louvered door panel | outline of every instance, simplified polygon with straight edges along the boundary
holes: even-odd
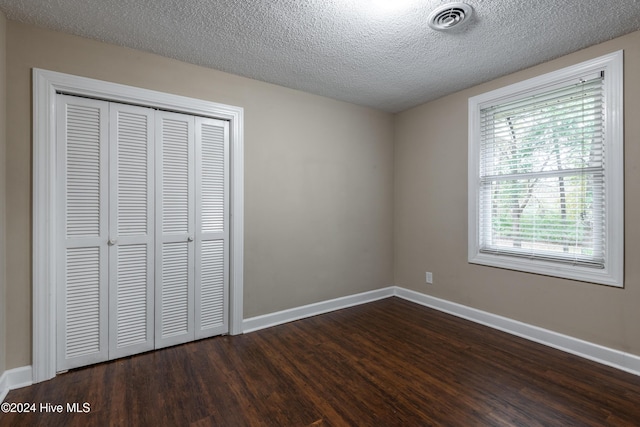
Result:
[[[189,166],[193,138],[191,134],[192,130],[191,118],[169,118],[161,112],[162,152],[162,177],[161,181],[162,189],[162,233],[188,233],[190,224],[190,202],[189,197],[191,176],[192,170]]]
[[[199,118],[195,120],[198,127],[197,142],[199,149],[198,158],[200,162],[198,181],[200,190],[199,199],[201,203],[201,232],[206,233],[220,233],[225,231],[226,160],[227,123]]]
[[[189,282],[190,275],[189,266],[189,244],[186,242],[172,242],[163,244],[162,251],[162,302],[161,306],[162,320],[161,337],[166,338],[188,335],[190,331],[190,318],[192,314],[189,309],[189,299],[190,295]]]
[[[196,339],[227,333],[228,329],[228,210],[228,164],[229,160],[228,149],[228,122],[197,117],[195,121],[196,129],[196,255],[196,267],[195,290],[196,294],[195,317]]]
[[[202,242],[199,252],[200,267],[197,271],[199,278],[197,305],[197,327],[196,338],[222,334],[228,332],[226,306],[227,295],[225,253],[225,240],[211,240]]]
[[[110,359],[153,349],[153,332],[151,323],[153,306],[149,305],[149,281],[148,266],[150,262],[148,255],[148,248],[146,244],[137,245],[129,244],[116,247],[116,277],[112,301],[115,309],[111,316],[111,336],[113,340],[110,347]]]
[[[102,349],[101,334],[101,272],[100,247],[95,247],[67,248],[65,267],[66,272],[65,295],[66,308],[64,317],[65,327],[65,359],[71,359],[100,354]]]
[[[110,311],[109,326],[110,334],[109,355],[111,359],[154,349],[154,272],[153,268],[154,234],[154,110],[140,107],[110,103],[110,220],[109,253]]]
[[[194,158],[195,154],[194,137],[194,118],[188,115],[158,111],[156,117],[157,150],[156,155],[156,193],[158,198],[156,204],[156,348],[187,342],[194,339],[194,275],[195,183]]]
[[[88,105],[79,105],[80,101],[72,98],[69,104],[63,104],[66,114],[66,121],[62,125],[65,132],[64,139],[66,146],[65,158],[66,176],[66,238],[99,237],[102,231],[101,199],[104,183],[101,174],[101,146],[105,121],[102,110],[100,106]]]
[[[115,168],[117,188],[115,188],[116,216],[112,227],[117,230],[117,236],[142,235],[150,235],[154,224],[149,222],[149,216],[153,211],[153,194],[152,190],[153,180],[153,110],[116,104],[111,104],[112,164],[116,164]]]
[[[58,312],[57,339],[57,370],[63,370],[107,360],[108,354],[108,296],[107,245],[108,217],[106,208],[108,201],[108,103],[99,101],[60,95],[57,99],[57,145],[58,191],[61,196],[57,216],[59,234],[56,242],[58,247],[57,308]]]

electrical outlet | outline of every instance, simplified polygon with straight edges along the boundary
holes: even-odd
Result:
[[[426,283],[431,284],[433,284],[433,277],[432,272],[426,272]]]

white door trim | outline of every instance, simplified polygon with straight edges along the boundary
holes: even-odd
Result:
[[[230,296],[229,306],[230,335],[243,333],[243,261],[244,167],[243,108],[149,90],[39,69],[33,69],[33,366],[33,382],[37,383],[55,377],[56,371],[56,314],[55,297],[56,259],[55,255],[56,211],[56,189],[55,106],[56,92],[144,106],[225,120],[229,121],[231,158],[230,249]]]

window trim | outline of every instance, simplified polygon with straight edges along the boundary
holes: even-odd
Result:
[[[468,129],[468,263],[483,265],[618,287],[624,287],[624,168],[623,89],[623,51],[621,50],[603,56],[469,98],[468,105],[469,118]],[[480,170],[480,110],[486,106],[529,94],[535,91],[547,90],[553,86],[588,73],[605,71],[604,91],[606,99],[604,123],[607,154],[607,165],[605,183],[605,193],[607,197],[605,207],[605,244],[607,248],[605,255],[605,269],[597,269],[581,266],[501,255],[480,252],[479,222]]]

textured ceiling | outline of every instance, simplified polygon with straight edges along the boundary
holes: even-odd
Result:
[[[427,17],[433,8],[446,2],[435,0],[0,0],[0,7],[10,19],[137,49],[244,76],[391,112],[397,112],[456,91],[566,54],[594,44],[640,29],[640,0],[466,0],[474,8],[474,16],[468,25],[452,33],[435,32],[427,26]]]

